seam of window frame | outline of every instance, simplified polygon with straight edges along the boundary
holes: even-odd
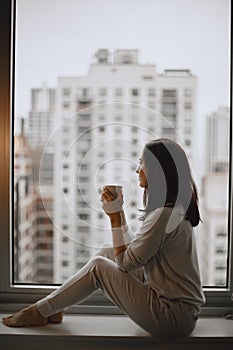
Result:
[[[3,150],[0,160],[0,168],[2,172],[0,183],[0,193],[1,197],[0,206],[0,226],[2,230],[0,237],[0,245],[1,249],[0,260],[0,266],[2,267],[0,283],[0,307],[6,305],[12,305],[16,308],[23,303],[32,303],[44,296],[56,288],[55,286],[32,286],[28,287],[19,285],[11,286],[11,277],[9,272],[11,271],[11,255],[9,247],[12,245],[12,237],[7,233],[11,232],[11,225],[12,219],[9,214],[10,208],[10,181],[11,159],[10,160],[11,148],[11,116],[14,112],[14,107],[11,102],[14,82],[11,78],[14,60],[11,55],[14,51],[13,45],[14,41],[16,0],[1,0],[0,5],[0,24],[3,28],[0,32],[3,51],[1,58],[1,63],[2,73],[0,77],[0,149]],[[211,288],[205,290],[206,300],[206,304],[202,309],[202,314],[217,315],[224,315],[229,312],[232,312],[232,305],[231,297],[233,293],[233,269],[232,265],[233,259],[233,247],[232,220],[233,218],[232,187],[230,187],[229,196],[229,230],[230,230],[228,246],[229,251],[228,262],[228,274],[229,288]],[[102,296],[102,292],[97,292],[94,297],[81,305],[70,308],[74,312],[94,312],[102,308],[102,312],[109,312],[118,313],[112,303]],[[232,82],[232,66],[230,62],[230,114],[231,118],[230,125],[230,155],[231,153],[229,177],[232,182]],[[232,45],[231,47],[231,59],[232,57]]]

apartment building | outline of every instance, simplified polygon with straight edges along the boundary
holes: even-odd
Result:
[[[202,226],[202,230],[199,237],[202,243],[203,251],[201,259],[202,264],[203,285],[221,286],[226,284],[227,274],[226,276],[227,268],[228,243],[228,213],[229,201],[228,203],[229,189],[229,152],[230,120],[230,109],[227,107],[220,107],[206,118],[206,173],[203,179],[203,216],[205,219]]]
[[[23,134],[15,136],[14,143],[14,152],[15,150],[14,159],[14,278],[15,282],[28,281],[32,281],[34,272],[33,259],[33,243],[34,231],[32,223],[33,219],[34,195],[31,182],[32,166],[30,155],[30,149],[27,143],[26,139]]]
[[[27,121],[26,130],[27,138],[31,148],[42,146],[47,142],[52,132],[54,126],[53,125],[55,118],[55,112],[56,102],[55,89],[48,87],[46,83],[42,83],[44,84],[39,88],[31,88],[31,98],[30,109]]]
[[[41,171],[42,180],[40,186],[38,176],[42,150],[37,148],[31,148],[24,131],[24,121],[22,118],[21,123],[21,133],[14,136],[14,281],[22,283],[46,283],[51,284],[53,280],[53,225],[51,220],[52,216],[53,195],[51,192],[52,188],[51,183],[47,184],[48,180],[47,172]],[[40,194],[43,193],[43,201]]]

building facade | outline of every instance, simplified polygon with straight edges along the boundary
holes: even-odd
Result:
[[[55,112],[56,102],[55,89],[48,87],[45,82],[41,88],[35,88],[31,89],[31,106],[28,117],[26,130],[27,138],[31,148],[42,146],[47,142],[52,132],[54,125],[53,125],[55,118]]]
[[[220,107],[206,118],[206,173],[203,179],[203,214],[204,220],[200,234],[200,239],[202,243],[202,273],[204,285],[219,286],[225,286],[227,279],[228,234],[229,181],[229,152],[230,120],[230,109],[227,107]]]
[[[51,184],[47,185],[45,190],[45,183],[39,186],[38,170],[42,151],[35,148],[32,149],[24,132],[24,120],[22,120],[21,134],[14,136],[14,282],[27,283],[46,283],[51,284],[53,281],[53,225],[51,220],[52,214],[53,193],[51,193]],[[43,200],[46,204],[47,212],[45,211],[41,196],[41,192],[43,192]],[[42,171],[42,179],[44,174]]]

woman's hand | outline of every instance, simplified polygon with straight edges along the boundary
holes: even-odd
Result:
[[[101,195],[102,207],[106,214],[110,217],[111,217],[122,211],[123,201],[123,195],[121,190],[118,190],[117,193],[118,195],[116,199],[114,196],[107,187],[104,187]]]

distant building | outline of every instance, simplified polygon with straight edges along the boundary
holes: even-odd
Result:
[[[33,220],[34,196],[31,179],[32,169],[32,162],[30,156],[30,149],[27,143],[27,141],[23,133],[23,123],[22,126],[22,133],[14,138],[14,216],[14,278],[15,282],[28,281],[32,282],[34,273],[33,256],[33,239],[34,235]]]
[[[43,202],[40,195],[39,187],[37,185],[37,192],[35,192],[35,198],[34,215],[35,219],[34,226],[34,237],[33,241],[34,247],[34,282],[40,283],[49,284],[53,283],[53,231],[52,212],[53,200],[52,193],[49,192],[43,193]],[[45,211],[45,205],[47,211]]]
[[[207,152],[206,161],[206,173],[227,173],[229,168],[229,141],[230,135],[229,131],[230,111],[229,107],[219,107],[217,111],[208,116],[207,115],[207,120],[206,131],[207,129],[206,138],[206,154]]]
[[[42,146],[47,142],[52,132],[54,126],[55,110],[56,105],[55,94],[55,88],[50,88],[44,83],[41,88],[35,88],[31,89],[31,107],[29,112],[29,116],[27,122],[27,128],[26,132],[27,138],[31,148]]]
[[[207,117],[206,132],[206,174],[203,179],[203,213],[204,221],[202,231],[199,238],[202,242],[202,273],[204,285],[221,286],[226,284],[228,233],[228,209],[229,205],[228,201],[229,191],[228,187],[229,183],[229,140],[230,112],[229,108],[222,107]]]
[[[54,152],[52,143],[48,148],[46,145],[48,143],[55,126],[56,118],[56,92],[54,88],[50,88],[44,83],[41,88],[35,88],[31,89],[31,106],[27,123],[27,128],[26,133],[27,139],[31,147],[32,169],[32,174],[33,188],[35,192],[35,200],[34,213],[35,217],[34,252],[35,263],[34,267],[34,278],[36,282],[47,283],[53,283],[53,203],[54,199],[53,186]]]
[[[45,212],[41,197],[41,191],[43,191],[44,186],[39,187],[37,174],[38,164],[40,160],[41,152],[39,152],[40,156],[35,157],[35,149],[31,150],[24,132],[24,120],[22,120],[21,134],[14,137],[14,230],[14,276],[15,282],[28,283],[46,283],[51,284],[53,280],[53,227],[50,219],[52,215],[52,207],[53,199],[51,191],[51,186],[46,188],[46,195],[43,195],[43,202],[46,202],[47,213]]]

